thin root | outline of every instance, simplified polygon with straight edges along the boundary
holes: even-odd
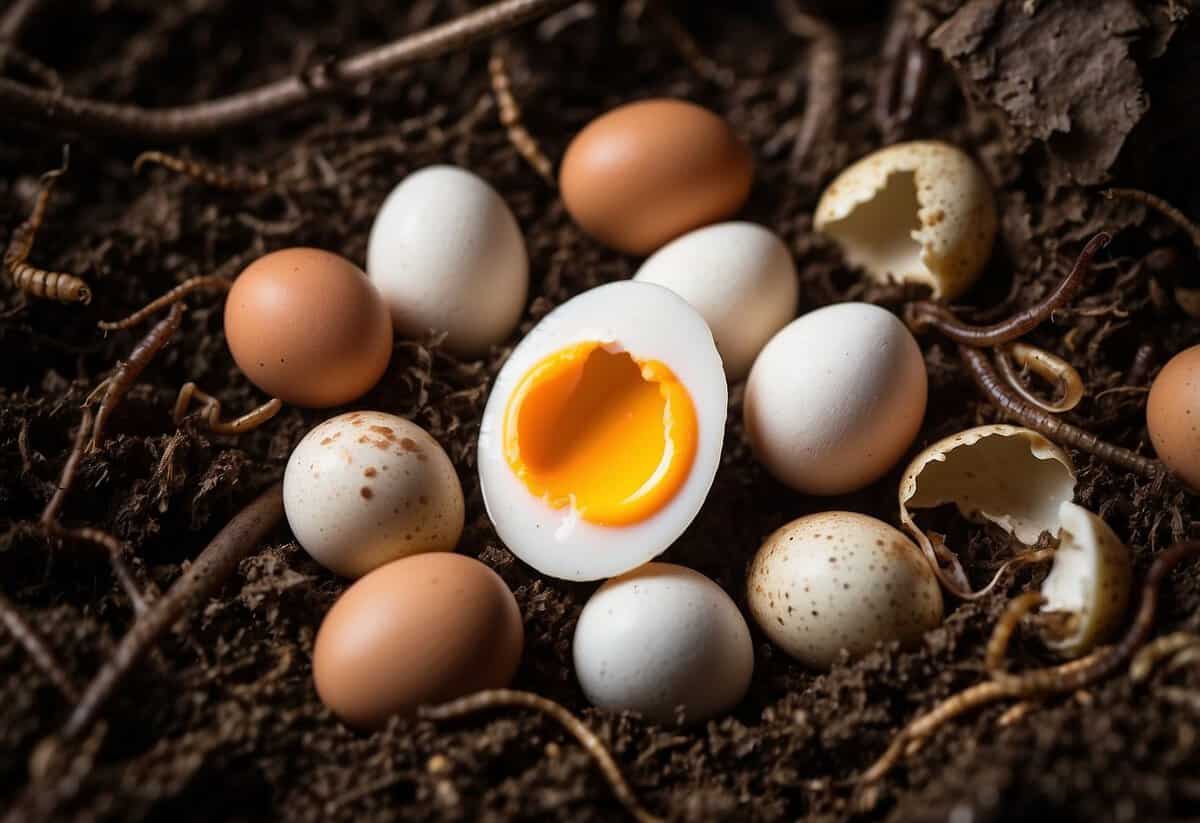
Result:
[[[1200,553],[1200,540],[1175,544],[1156,558],[1144,582],[1139,610],[1126,634],[1117,645],[1105,647],[1085,658],[1056,666],[982,682],[952,696],[931,710],[913,720],[897,735],[884,753],[860,778],[862,785],[877,782],[885,776],[914,742],[923,740],[943,725],[961,715],[997,701],[1009,699],[1027,699],[1074,692],[1102,679],[1126,663],[1145,642],[1152,630],[1162,581],[1171,570],[1182,561]]]
[[[928,87],[931,70],[931,55],[929,50],[913,32],[912,6],[905,0],[900,0],[894,6],[882,50],[883,65],[875,88],[874,119],[887,144],[902,138],[915,116]]]
[[[282,400],[273,398],[255,409],[231,421],[220,421],[221,405],[218,399],[204,392],[193,382],[187,382],[181,389],[176,402],[173,416],[175,424],[179,425],[185,418],[193,397],[201,404],[204,416],[202,419],[211,431],[218,434],[235,435],[256,429],[274,417],[282,409]]]
[[[53,537],[68,541],[91,543],[105,550],[108,555],[114,574],[129,600],[136,614],[140,615],[146,612],[148,607],[142,592],[124,558],[129,552],[127,544],[105,531],[91,527],[71,528],[64,527],[55,522],[41,524],[47,534]]]
[[[646,810],[638,801],[616,762],[600,738],[582,722],[559,704],[530,692],[506,689],[496,689],[485,691],[440,705],[421,707],[417,712],[421,718],[434,721],[452,719],[500,707],[516,707],[536,710],[551,717],[576,738],[596,763],[618,799],[632,817],[640,823],[659,823],[662,819]]]
[[[993,358],[998,371],[1014,391],[1027,402],[1053,414],[1065,413],[1075,408],[1085,395],[1084,381],[1076,369],[1067,361],[1040,348],[1021,342],[1016,342],[996,348]],[[1021,368],[1033,372],[1044,380],[1057,386],[1060,396],[1054,401],[1045,400],[1027,389],[1011,362],[1015,360]]]
[[[673,13],[667,9],[661,0],[648,0],[645,9],[654,23],[690,69],[699,77],[722,89],[728,89],[733,87],[735,80],[734,72],[706,55],[697,42]]]
[[[138,174],[146,164],[156,164],[208,186],[227,191],[253,191],[265,189],[270,185],[270,177],[263,171],[226,170],[214,167],[189,158],[185,158],[158,151],[145,151],[136,158],[133,165],[134,173]]]
[[[1021,620],[1032,611],[1045,603],[1045,599],[1039,592],[1027,592],[1011,600],[995,626],[986,648],[985,661],[985,669],[994,677],[1009,676],[1004,667],[1007,650],[1012,637]]]
[[[1200,225],[1190,219],[1177,208],[1173,206],[1164,199],[1148,192],[1131,188],[1109,188],[1102,193],[1106,199],[1125,199],[1134,201],[1155,210],[1165,217],[1186,233],[1195,247],[1200,250]]]
[[[552,188],[556,187],[553,164],[538,142],[524,125],[521,110],[512,92],[510,75],[507,63],[508,48],[505,41],[499,39],[493,45],[488,65],[492,89],[496,100],[500,121],[505,128],[510,142],[518,153]]]
[[[124,330],[139,324],[149,317],[167,307],[176,305],[189,294],[199,291],[228,291],[233,282],[230,277],[223,275],[203,275],[190,278],[126,317],[117,321],[102,321],[97,324],[100,329],[106,331]]]
[[[786,27],[793,34],[810,42],[805,110],[792,148],[791,161],[793,170],[801,170],[813,157],[818,144],[823,141],[831,145],[836,137],[841,89],[841,43],[834,28],[823,20],[800,9],[795,0],[776,0],[777,12]]]
[[[71,450],[65,462],[53,495],[43,510],[40,519],[41,524],[52,523],[56,521],[74,482],[85,445],[93,429],[94,416],[89,408],[84,408]]]
[[[1190,632],[1181,631],[1161,636],[1150,643],[1136,655],[1130,665],[1129,674],[1132,681],[1136,683],[1144,682],[1161,663],[1169,658],[1173,658],[1181,652],[1187,649],[1200,648],[1200,636]]]
[[[34,663],[54,686],[70,701],[78,700],[78,688],[70,677],[58,663],[49,648],[33,628],[22,618],[15,605],[4,595],[0,593],[0,622],[26,651]]]

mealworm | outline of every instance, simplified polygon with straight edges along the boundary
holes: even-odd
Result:
[[[140,154],[135,160],[133,166],[135,174],[140,173],[145,164],[156,164],[208,186],[227,191],[252,191],[264,189],[270,185],[269,176],[264,172],[220,169],[190,158],[186,158],[157,151],[147,151]]]
[[[488,65],[493,93],[496,100],[500,121],[505,128],[510,142],[518,153],[552,188],[556,187],[552,162],[537,141],[524,125],[521,110],[511,90],[511,80],[507,64],[507,47],[503,41],[497,41],[493,46]]]
[[[1022,699],[1074,692],[1099,680],[1126,663],[1146,641],[1152,629],[1162,581],[1171,570],[1183,560],[1200,553],[1200,540],[1175,544],[1157,557],[1144,582],[1139,610],[1122,640],[1114,646],[1105,647],[1080,660],[976,684],[954,695],[912,721],[897,734],[885,752],[860,778],[860,783],[872,783],[881,779],[901,759],[909,745],[924,739],[943,725],[961,715],[997,701],[1016,698]]]
[[[1029,404],[1014,394],[1000,379],[986,354],[979,349],[966,345],[959,345],[959,354],[975,383],[994,405],[1006,416],[1029,428],[1063,444],[1094,455],[1121,468],[1155,479],[1166,475],[1166,469],[1159,461],[1141,456],[1131,451],[1104,441],[1089,432],[1074,426],[1041,409]]]
[[[1178,209],[1162,198],[1148,192],[1131,188],[1110,188],[1101,193],[1107,199],[1128,199],[1153,209],[1165,217],[1188,235],[1194,245],[1200,249],[1200,225],[1192,221]]]
[[[1027,592],[1011,600],[997,622],[987,644],[985,656],[985,669],[994,676],[1008,676],[1004,669],[1004,663],[1009,643],[1021,620],[1034,609],[1045,603],[1045,599],[1039,592]]]
[[[132,350],[128,359],[118,363],[111,374],[96,390],[93,395],[104,389],[104,396],[98,411],[90,448],[96,449],[103,443],[104,433],[108,419],[121,400],[152,360],[167,344],[180,327],[185,307],[183,303],[175,303],[169,314],[152,328]]]
[[[1026,335],[1051,317],[1052,313],[1067,303],[1079,290],[1096,254],[1110,242],[1111,234],[1102,232],[1092,238],[1079,255],[1070,272],[1051,293],[1033,306],[1017,313],[1005,320],[988,326],[976,326],[962,322],[945,306],[929,301],[919,301],[909,304],[905,309],[905,321],[914,332],[921,332],[933,328],[957,344],[979,348],[993,347],[1012,342]]]
[[[73,701],[78,698],[78,689],[74,682],[56,660],[53,654],[40,636],[21,616],[12,602],[0,593],[0,622],[26,651],[31,659],[47,678],[67,699]]]
[[[1076,369],[1067,361],[1040,348],[1021,342],[1017,342],[997,347],[993,358],[998,371],[1013,390],[1027,402],[1053,414],[1063,413],[1074,409],[1085,394],[1084,381]],[[1012,360],[1048,382],[1056,384],[1060,391],[1060,398],[1054,401],[1047,401],[1027,389],[1012,365]]]
[[[203,290],[228,291],[234,281],[227,275],[214,274],[191,277],[126,317],[116,321],[101,321],[97,324],[100,329],[106,331],[123,330],[139,324],[152,315],[166,307],[176,305],[185,297],[194,292]]]
[[[187,382],[180,390],[172,416],[177,426],[183,421],[193,398],[197,399],[202,405],[203,419],[210,430],[217,434],[236,435],[255,429],[272,419],[282,409],[282,400],[273,398],[255,409],[231,421],[220,421],[221,403],[217,398],[204,392],[193,382]]]
[[[1134,683],[1144,682],[1163,660],[1173,657],[1184,649],[1200,647],[1200,636],[1190,632],[1180,631],[1159,637],[1144,648],[1136,655],[1130,665],[1129,676]]]
[[[599,737],[582,722],[561,705],[531,692],[508,689],[491,689],[436,706],[422,706],[417,710],[420,718],[434,721],[452,719],[499,707],[514,707],[532,709],[547,715],[556,721],[581,744],[595,762],[619,801],[633,818],[641,823],[661,823],[662,818],[652,814],[640,804],[613,757]]]

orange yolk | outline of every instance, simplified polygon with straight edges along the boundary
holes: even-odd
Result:
[[[558,509],[571,505],[583,520],[603,525],[620,526],[642,522],[667,504],[686,480],[695,457],[698,439],[696,414],[689,394],[665,365],[657,361],[638,361],[625,352],[608,352],[597,342],[586,342],[560,350],[538,362],[523,377],[508,401],[504,421],[504,453],[509,466],[531,492]]]

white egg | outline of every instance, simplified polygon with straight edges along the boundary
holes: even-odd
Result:
[[[728,398],[725,374],[706,322],[687,303],[664,287],[625,280],[601,286],[573,298],[545,317],[515,349],[496,379],[482,419],[478,455],[479,473],[485,505],[499,536],[515,555],[544,574],[571,580],[594,580],[623,573],[659,555],[686,529],[703,505],[720,461]]]
[[[919,346],[903,323],[884,309],[864,303],[842,303],[819,309],[794,320],[767,343],[750,372],[744,402],[744,425],[754,453],[773,476],[795,490],[816,495],[842,494],[863,488],[881,477],[900,459],[912,443],[922,423],[927,401],[927,374]]]
[[[704,317],[711,329],[729,378],[735,380],[743,378],[766,342],[795,316],[798,293],[798,277],[790,252],[777,235],[762,226],[746,222],[728,222],[695,230],[678,238],[659,250],[642,264],[633,279],[665,286],[682,297]]]
[[[444,346],[463,356],[479,355],[507,338],[515,328],[524,308],[528,286],[528,260],[523,236],[509,207],[495,190],[480,177],[457,167],[438,165],[408,175],[386,198],[373,224],[368,243],[367,272],[391,310],[395,331],[409,337],[419,337],[431,331],[446,332]]]
[[[400,417],[379,412],[362,411],[343,414],[321,423],[304,437],[291,454],[284,474],[283,491],[286,518],[299,543],[313,558],[332,571],[348,577],[358,577],[390,561],[418,553],[454,550],[464,525],[464,504],[461,486],[452,463],[437,441],[420,427]]]
[[[685,722],[701,722],[733,708],[744,696],[752,675],[754,660],[752,642],[746,622],[730,597],[714,582],[694,570],[673,564],[652,562],[603,584],[587,602],[578,620],[572,648],[576,675],[587,699],[600,708],[634,711],[663,724],[675,722],[677,706],[683,706]]]
[[[844,648],[853,657],[860,657],[881,642],[898,641],[907,646],[916,644],[924,633],[940,624],[944,608],[938,581],[918,548],[900,531],[870,516],[847,512],[828,512],[799,518],[771,534],[757,553],[747,575],[748,601],[752,616],[769,639],[792,657],[814,668],[829,668]]]

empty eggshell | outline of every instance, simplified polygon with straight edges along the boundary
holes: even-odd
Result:
[[[605,709],[636,711],[661,724],[675,723],[677,706],[683,708],[685,722],[700,722],[729,710],[740,701],[749,685],[753,669],[753,646],[746,622],[730,597],[714,582],[694,570],[673,564],[652,562],[605,582],[591,597],[580,615],[573,641],[574,668],[582,689],[590,702]]]
[[[417,425],[395,415],[361,410],[333,417],[312,429],[293,450],[285,470],[283,491],[286,517],[299,543],[314,559],[338,574],[354,578],[397,558],[424,552],[451,551],[456,546],[464,525],[464,503],[460,482],[449,458],[434,438]]]
[[[952,551],[939,541],[932,540],[915,522],[911,511],[953,503],[965,517],[979,522],[988,521],[999,525],[1024,544],[1033,545],[1044,531],[1056,536],[1060,529],[1060,506],[1074,497],[1075,471],[1068,455],[1040,434],[1028,429],[1006,425],[987,425],[967,430],[938,441],[920,453],[905,470],[899,489],[900,517],[903,526],[912,534],[944,584],[954,595],[965,598],[978,597],[990,589],[999,575],[984,590],[973,592],[962,568]]]
[[[560,188],[567,210],[582,229],[602,243],[625,253],[645,255],[692,229],[727,219],[741,207],[749,195],[753,170],[751,155],[726,121],[709,110],[680,99],[650,99],[623,105],[593,120],[570,142],[560,168]]]
[[[454,166],[437,165],[412,173],[389,194],[374,221],[368,241],[367,270],[390,309],[396,332],[416,339],[431,331],[446,333],[444,344],[453,353],[472,357],[507,339],[516,327],[524,308],[528,286],[528,260],[524,240],[514,216],[501,196],[482,178]]]
[[[892,278],[930,285],[935,298],[953,299],[966,291],[976,281],[990,254],[998,223],[991,188],[981,169],[966,153],[951,145],[933,140],[897,144],[870,154],[844,170],[823,193],[814,216],[814,228],[836,240],[850,265],[862,267],[873,279],[884,282]]]
[[[1200,489],[1200,346],[1195,346],[1178,353],[1166,364],[1153,382],[1147,404],[1146,416],[1149,433],[1157,455],[1170,470],[1194,489]]]
[[[777,235],[762,226],[745,222],[728,222],[695,230],[676,239],[660,249],[642,264],[633,279],[665,286],[683,298],[704,317],[712,332],[729,378],[735,380],[744,377],[766,342],[794,317],[798,295],[798,278],[791,254]]]
[[[769,639],[792,657],[813,668],[830,668],[843,650],[858,658],[880,643],[896,641],[911,648],[925,632],[940,624],[943,612],[942,596],[936,577],[913,542],[892,526],[866,515],[837,511],[804,516],[782,527],[767,538],[750,565],[747,578],[748,602],[754,619]]]
[[[389,563],[360,578],[341,595],[323,620],[313,648],[313,675],[319,698],[347,723],[364,728],[381,727],[392,715],[410,715],[419,705],[440,703],[486,689],[508,686],[519,665],[524,639],[521,611],[512,593],[497,573],[473,558],[441,552],[417,555]]]
[[[1063,502],[1058,510],[1061,529],[1052,568],[1039,590],[1045,599],[1042,614],[1058,612],[1070,617],[1061,624],[1064,630],[1059,636],[1043,630],[1043,638],[1048,646],[1064,656],[1076,657],[1091,651],[1096,645],[1112,636],[1122,623],[1129,603],[1133,577],[1130,551],[1105,522],[1095,514],[1073,503]]]
[[[865,303],[841,303],[813,311],[791,322],[770,340],[756,359],[748,380],[744,402],[745,429],[755,454],[774,477],[799,492],[822,495],[840,494],[863,488],[885,474],[908,450],[923,421],[927,397],[927,376],[920,348],[904,324],[887,310]]]

